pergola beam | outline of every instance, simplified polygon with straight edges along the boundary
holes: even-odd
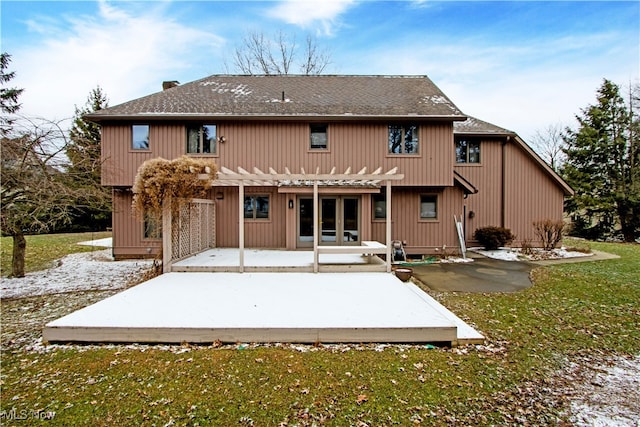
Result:
[[[239,240],[240,272],[244,272],[244,249],[245,245],[244,226],[244,186],[313,187],[314,210],[313,214],[315,227],[313,239],[314,255],[314,272],[318,272],[319,266],[319,255],[318,251],[319,237],[319,188],[361,187],[359,188],[374,187],[378,188],[383,181],[386,185],[386,244],[387,272],[391,272],[391,182],[404,179],[404,174],[399,174],[397,166],[382,174],[381,166],[371,173],[367,173],[367,167],[363,168],[356,173],[352,173],[352,168],[348,167],[344,173],[336,173],[336,167],[332,168],[329,174],[321,174],[318,166],[315,173],[309,174],[301,167],[301,173],[294,174],[286,166],[283,173],[279,173],[270,166],[268,174],[254,166],[252,173],[239,166],[236,171],[221,166],[216,179],[212,181],[212,186],[239,186]],[[208,174],[201,174],[200,179],[210,179]]]

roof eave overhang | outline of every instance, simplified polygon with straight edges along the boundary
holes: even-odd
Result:
[[[476,137],[500,137],[502,138],[510,136],[510,137],[514,137],[516,134],[512,132],[491,132],[457,131],[454,128],[454,135],[458,135]]]
[[[414,120],[427,121],[463,121],[468,118],[463,115],[421,115],[417,114],[399,115],[372,115],[350,114],[301,114],[291,115],[269,114],[204,114],[111,114],[107,115],[95,114],[88,114],[83,117],[87,120],[96,123],[121,122],[128,122],[183,121],[200,121],[204,119],[219,121],[235,121],[242,120],[265,121],[330,121],[334,122],[341,121],[410,121]]]
[[[454,170],[454,184],[459,185],[463,190],[465,194],[474,194],[478,193],[478,189],[470,182],[458,172]]]

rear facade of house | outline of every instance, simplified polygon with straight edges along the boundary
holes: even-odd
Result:
[[[466,245],[472,244],[475,228],[492,225],[510,228],[519,241],[536,241],[532,223],[539,219],[562,219],[564,197],[572,191],[515,133],[465,115],[425,76],[245,76],[217,75],[182,85],[166,84],[163,91],[88,115],[87,119],[102,125],[102,184],[113,188],[113,253],[116,258],[156,256],[162,245],[157,224],[137,219],[132,212],[132,188],[138,168],[144,161],[158,157],[172,159],[185,155],[212,159],[219,167],[233,170],[335,174],[397,170],[405,178],[392,182],[391,239],[405,242],[406,253],[415,255],[457,251],[460,245],[454,219],[462,220]],[[363,241],[386,241],[386,188],[374,185],[323,182],[319,190],[319,224],[313,224],[313,190],[309,185],[244,186],[244,210],[241,214],[238,186],[215,186],[208,195],[215,205],[214,238],[215,247],[239,247],[239,215],[244,215],[244,247],[253,248],[309,249],[313,246],[314,227],[319,227],[319,245],[359,245]]]

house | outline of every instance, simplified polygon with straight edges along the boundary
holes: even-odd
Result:
[[[102,125],[102,184],[113,188],[113,253],[116,258],[155,256],[163,245],[156,223],[136,220],[131,209],[133,180],[140,165],[146,160],[158,157],[170,159],[185,155],[212,158],[221,169],[220,181],[208,196],[215,209],[215,221],[210,221],[216,247],[240,247],[302,249],[313,247],[315,234],[318,245],[347,246],[369,241],[385,242],[389,223],[391,239],[405,242],[406,254],[431,254],[445,246],[452,252],[460,246],[454,215],[463,220],[464,238],[471,245],[474,229],[490,225],[509,227],[519,240],[536,241],[531,222],[540,219],[562,219],[564,197],[573,191],[517,134],[466,115],[426,76],[270,76],[215,75],[183,85],[165,81],[163,91],[86,115],[87,119]],[[256,177],[280,176],[278,180],[245,181],[241,188],[222,178],[233,173]],[[359,180],[357,175],[386,174],[392,171],[402,178],[391,181]],[[322,181],[315,180],[319,193],[314,197],[312,177],[322,175]],[[391,191],[390,217],[387,223],[387,191]],[[318,199],[317,222],[314,218],[314,199]],[[294,183],[285,180],[287,174],[297,177]]]

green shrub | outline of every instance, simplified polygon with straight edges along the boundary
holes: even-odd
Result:
[[[511,232],[511,230],[506,228],[493,226],[488,226],[486,227],[478,228],[474,233],[474,237],[485,249],[490,250],[498,249],[500,247],[505,246],[513,241],[515,237]]]

